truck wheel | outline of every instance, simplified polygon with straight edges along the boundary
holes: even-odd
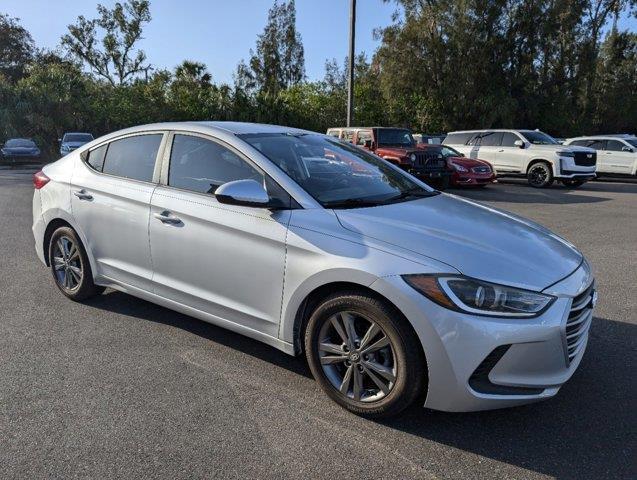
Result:
[[[528,170],[527,177],[529,185],[535,188],[541,188],[548,187],[553,184],[554,180],[551,168],[547,163],[543,162],[539,162],[532,165]]]
[[[569,179],[565,179],[561,181],[563,185],[568,188],[577,188],[583,185],[586,182],[583,180]]]

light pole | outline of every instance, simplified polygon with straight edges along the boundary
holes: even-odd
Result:
[[[353,98],[354,88],[354,73],[355,51],[355,28],[356,6],[356,0],[350,0],[350,33],[349,44],[348,89],[347,120],[347,125],[348,127],[352,126],[354,102]]]

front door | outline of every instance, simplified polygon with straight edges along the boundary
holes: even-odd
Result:
[[[150,200],[154,189],[155,165],[163,136],[163,132],[130,136],[114,140],[88,152],[87,162],[75,168],[71,181],[71,199],[72,211],[78,225],[85,235],[87,242],[86,248],[93,254],[97,268],[95,274],[146,290],[151,290],[152,269],[148,236]]]
[[[514,144],[517,141],[525,141],[513,132],[503,132],[500,142],[499,148],[497,150],[494,165],[498,171],[505,172],[524,172],[524,167],[527,157],[525,150]]]
[[[271,211],[267,209],[228,205],[217,202],[214,192],[219,185],[230,181],[248,179],[264,182],[264,174],[232,148],[209,137],[196,134],[175,133],[171,142],[170,163],[164,184],[156,188],[151,200],[150,240],[154,271],[154,293],[225,320],[233,322],[272,336],[278,336],[286,252],[285,243],[290,215],[290,210]]]

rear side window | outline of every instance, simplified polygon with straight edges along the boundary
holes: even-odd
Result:
[[[582,146],[595,149],[596,150],[603,150],[606,142],[603,140],[587,140]]]
[[[102,172],[105,156],[107,150],[108,144],[105,144],[89,152],[87,162],[92,168],[100,172]]]
[[[518,136],[513,133],[509,132],[503,132],[502,135],[501,142],[501,146],[508,147],[514,147],[515,145],[515,141],[520,140],[521,140]]]
[[[613,151],[622,151],[622,150],[626,145],[619,141],[615,140],[607,140],[606,150]]]
[[[571,142],[567,145],[580,146],[585,146],[590,142],[586,140],[576,140]]]
[[[479,146],[494,146],[499,145],[502,137],[502,132],[486,132],[479,137]]]
[[[344,140],[350,143],[352,143],[353,142],[354,132],[353,130],[343,130],[341,138]]]
[[[149,134],[147,135],[138,135],[110,142],[104,162],[103,172],[112,175],[148,182],[152,181],[156,158],[162,138],[163,134]]]
[[[443,143],[450,145],[465,145],[475,134],[471,132],[465,132],[463,133],[452,133],[447,135]]]
[[[174,136],[171,153],[168,185],[174,187],[201,193],[211,194],[221,185],[228,182],[237,180],[252,179],[262,183],[264,179],[263,175],[241,157],[225,147],[215,142],[196,136],[178,134]]]

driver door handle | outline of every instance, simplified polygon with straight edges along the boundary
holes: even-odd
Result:
[[[181,221],[178,217],[172,216],[169,211],[164,211],[160,213],[154,213],[153,216],[157,219],[166,224],[177,224],[181,223]]]
[[[75,191],[72,193],[81,200],[91,200],[93,199],[92,195],[89,194],[83,189]]]

